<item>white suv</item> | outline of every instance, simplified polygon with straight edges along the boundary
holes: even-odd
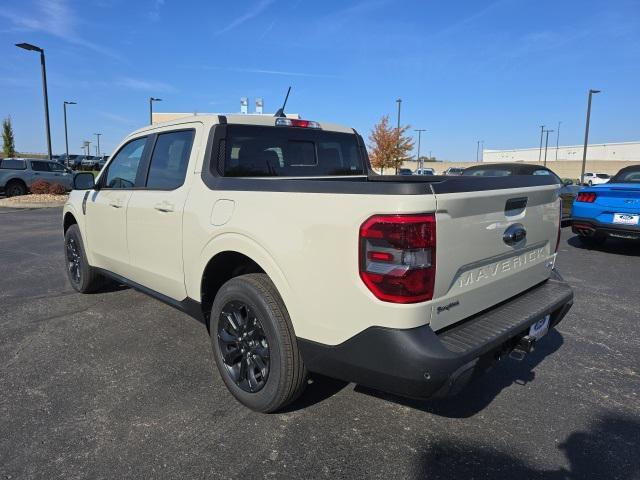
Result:
[[[585,172],[584,177],[584,184],[590,186],[602,184],[606,183],[610,180],[611,176],[605,173],[597,173]]]

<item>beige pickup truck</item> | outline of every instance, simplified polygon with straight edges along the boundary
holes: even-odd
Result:
[[[362,137],[350,127],[282,117],[202,115],[149,126],[132,133],[120,145],[95,181],[90,173],[78,173],[63,215],[67,274],[72,287],[81,292],[96,291],[107,279],[129,285],[195,317],[207,325],[218,371],[231,393],[247,407],[264,413],[278,410],[301,394],[311,374],[319,373],[405,396],[426,398],[457,393],[474,376],[512,352],[525,353],[565,316],[572,303],[573,293],[554,268],[559,236],[560,212],[559,186],[546,176],[499,177],[382,176],[372,173]]]

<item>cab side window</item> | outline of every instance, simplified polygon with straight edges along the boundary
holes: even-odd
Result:
[[[194,136],[194,130],[178,131],[158,134],[151,158],[147,179],[146,188],[150,189],[171,190],[175,189],[183,185],[185,178]]]
[[[147,139],[148,138],[144,137],[133,140],[120,149],[110,164],[106,173],[106,178],[104,182],[103,188],[121,189],[134,188],[139,164],[143,154]]]
[[[40,161],[31,161],[31,167],[33,171],[44,172],[48,172],[50,171],[49,167],[48,162]]]

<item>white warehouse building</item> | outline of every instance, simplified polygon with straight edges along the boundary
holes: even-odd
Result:
[[[587,151],[587,160],[594,161],[640,161],[640,141],[633,142],[612,143],[600,144],[589,144]],[[544,159],[545,150],[543,146],[540,159],[540,147],[532,148],[504,150],[491,150],[487,149],[483,150],[483,162],[510,162],[519,161],[536,162]],[[562,161],[581,161],[583,154],[583,145],[571,146],[549,147],[547,150],[547,162]]]

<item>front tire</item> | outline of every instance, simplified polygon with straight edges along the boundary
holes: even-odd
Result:
[[[105,282],[105,278],[97,272],[95,268],[91,267],[88,263],[80,231],[76,223],[69,227],[65,234],[65,255],[67,276],[72,287],[77,291],[81,293],[91,293],[103,286]]]
[[[226,386],[237,400],[252,410],[265,413],[277,411],[293,401],[301,394],[306,384],[307,374],[287,310],[275,287],[266,274],[248,274],[233,278],[224,284],[217,293],[211,310],[211,341],[217,367]]]

